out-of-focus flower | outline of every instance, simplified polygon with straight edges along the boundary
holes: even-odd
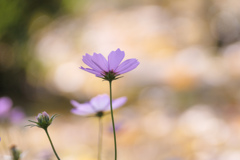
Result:
[[[44,160],[48,160],[52,159],[52,152],[49,150],[43,150],[39,152],[37,156],[38,159]]]
[[[110,81],[115,80],[119,78],[118,76],[125,73],[130,71],[136,68],[139,64],[138,60],[134,58],[132,59],[125,60],[125,61],[121,63],[125,55],[124,51],[122,51],[119,49],[115,50],[117,51],[113,51],[109,54],[108,58],[108,62],[102,54],[100,54],[94,53],[92,56],[88,54],[84,55],[82,61],[91,68],[87,68],[81,67],[80,68],[86,71],[96,75],[96,76],[104,79]]]
[[[48,114],[47,113],[47,112],[44,111],[44,112],[38,114],[38,116],[36,118],[38,122],[33,121],[29,120],[31,122],[36,124],[34,124],[26,125],[32,127],[36,126],[40,128],[42,128],[46,130],[48,127],[49,126],[50,126],[54,118],[56,118],[57,115],[55,115],[57,114],[53,115],[50,119]]]
[[[123,126],[124,122],[122,121],[115,124],[115,131],[117,132],[122,130],[123,128]],[[113,132],[113,128],[111,124],[108,128],[108,130],[111,134]]]
[[[5,116],[10,110],[12,106],[12,100],[8,97],[1,97],[0,100],[0,116]]]
[[[88,102],[81,104],[74,100],[69,101],[71,102],[71,103],[75,108],[74,107],[71,111],[73,114],[85,116],[86,115],[96,114],[96,116],[101,117],[104,115],[104,112],[109,111],[110,111],[110,100],[108,95],[106,94],[101,94],[103,95],[99,95],[93,98]],[[113,110],[120,107],[126,103],[127,99],[126,97],[121,97],[112,101]]]
[[[20,107],[16,107],[12,108],[13,103],[11,99],[10,98],[5,96],[6,97],[0,97],[0,120],[6,120],[6,119],[13,123],[17,123],[22,120],[25,116],[25,114],[21,108]]]

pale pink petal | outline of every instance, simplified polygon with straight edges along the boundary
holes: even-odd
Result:
[[[92,60],[95,64],[96,65],[100,68],[101,68],[101,70],[108,72],[108,63],[104,56],[101,54],[94,53],[92,57]]]
[[[103,77],[103,74],[102,76],[101,72],[93,70],[89,68],[79,67],[79,68],[88,72],[94,74],[98,77]]]
[[[38,117],[37,115],[36,120],[37,120],[43,115],[40,113],[38,113]]]
[[[99,111],[104,111],[104,110],[109,104],[110,100],[108,95],[106,94],[101,94],[103,95],[99,95],[93,98],[92,98],[90,102],[93,107],[97,113]]]
[[[130,71],[136,68],[139,64],[138,60],[136,59],[129,59],[125,61],[120,64],[115,71],[117,74],[122,74]]]
[[[113,99],[112,105],[113,109],[116,109],[122,106],[126,103],[127,99],[126,97],[121,97],[119,98],[118,98],[114,100]],[[110,106],[110,104],[105,111],[109,111],[111,109]]]
[[[49,117],[48,113],[45,111],[41,113],[43,114],[42,115],[46,117]]]
[[[0,100],[0,115],[4,115],[5,114],[11,109],[12,105],[12,100],[8,97],[1,97]]]
[[[95,111],[91,105],[90,103],[84,103],[82,104],[74,100],[71,100],[70,102],[75,108],[74,112],[75,110],[75,114],[76,112],[84,114],[91,114],[95,113]]]
[[[72,110],[71,108],[71,113],[78,115],[85,116],[90,115],[96,113],[94,112],[89,113],[78,109],[79,108],[73,108]]]
[[[88,54],[85,55],[85,57],[84,55],[82,60],[83,62],[94,70],[100,72],[104,71],[96,65],[92,60],[93,56],[92,56]]]
[[[123,59],[125,55],[124,51],[122,51],[119,49],[115,50],[117,51],[113,51],[109,54],[108,59],[108,65],[109,71],[113,70],[114,71],[116,69]]]

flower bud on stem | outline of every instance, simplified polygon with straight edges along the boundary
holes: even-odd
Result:
[[[60,160],[60,159],[55,149],[50,137],[47,129],[52,123],[52,122],[57,115],[56,114],[54,115],[50,118],[49,119],[49,114],[48,116],[47,112],[44,111],[44,112],[38,114],[37,118],[36,116],[37,122],[29,120],[29,122],[31,122],[35,124],[30,124],[26,126],[35,127],[35,126],[43,129],[44,129],[47,135],[49,140],[54,153],[56,156],[58,160]],[[16,160],[18,160],[17,158]]]

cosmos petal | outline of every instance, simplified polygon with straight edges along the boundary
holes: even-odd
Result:
[[[109,54],[108,59],[108,65],[109,71],[113,70],[114,71],[116,69],[123,59],[125,55],[124,51],[122,51],[119,49],[115,50],[117,51],[113,51]]]
[[[79,67],[79,68],[88,72],[94,74],[98,77],[103,77],[101,73],[102,72],[96,71],[94,70],[89,68]]]
[[[86,54],[85,56],[84,54],[82,61],[91,68],[96,71],[101,72],[102,72],[102,69],[97,66],[93,61],[92,58],[94,57],[88,54]]]
[[[113,109],[116,109],[122,106],[126,103],[127,99],[126,97],[121,97],[119,98],[118,98],[114,100],[113,99],[112,105]],[[111,110],[110,105],[109,105],[107,109],[104,111],[108,111]]]
[[[90,100],[90,104],[92,105],[96,112],[100,111],[104,111],[104,110],[109,104],[110,100],[108,95],[106,94],[101,94],[103,95],[99,95],[95,97]]]
[[[125,61],[120,64],[115,71],[117,74],[122,74],[130,71],[136,68],[139,64],[138,60],[136,59],[129,59]]]
[[[97,66],[102,70],[108,72],[108,63],[104,56],[101,54],[94,53],[92,57],[92,60],[95,64]]]
[[[89,113],[78,109],[79,108],[73,108],[72,110],[71,108],[71,113],[78,115],[85,116],[96,113],[94,112]]]
[[[72,109],[74,112],[74,114],[85,114],[83,115],[94,114],[95,112],[95,111],[92,107],[90,103],[86,102],[88,103],[83,103],[83,104],[76,102],[78,101],[72,100],[69,102],[76,108]]]

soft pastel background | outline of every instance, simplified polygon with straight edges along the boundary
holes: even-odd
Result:
[[[51,115],[55,113],[60,115],[49,128],[50,135],[60,156],[64,160],[97,160],[97,150],[98,122],[97,118],[86,118],[70,114],[71,106],[69,102],[72,98],[83,103],[95,95],[109,92],[108,83],[78,68],[80,65],[87,66],[81,61],[83,54],[97,52],[106,56],[113,50],[119,48],[125,51],[126,58],[137,58],[141,64],[135,69],[113,83],[113,97],[128,96],[127,104],[115,111],[115,119],[117,126],[118,156],[120,160],[239,160],[240,156],[240,6],[239,0],[127,0],[123,1],[93,0],[0,0],[0,96],[9,96],[13,102],[13,109],[17,106],[21,107],[27,117],[16,122],[1,121],[0,132],[1,139],[0,146],[0,159],[7,159],[10,146],[14,144],[23,152],[23,160],[51,160],[55,159],[44,131],[38,128],[26,128],[28,118],[33,120],[39,112],[46,111]],[[114,156],[113,140],[110,117],[108,114],[103,120],[104,124],[103,150],[102,154],[103,160],[112,160]]]

